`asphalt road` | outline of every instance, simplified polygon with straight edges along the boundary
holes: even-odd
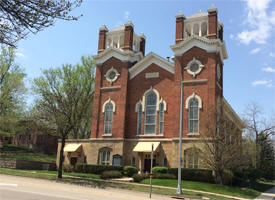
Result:
[[[0,174],[0,200],[108,200],[106,199],[115,200],[149,200],[148,193],[137,192],[125,190],[106,188],[108,189],[100,189],[87,187],[55,182],[46,180],[29,178],[6,175]],[[171,198],[167,196],[157,195],[153,194],[151,200],[171,200]]]

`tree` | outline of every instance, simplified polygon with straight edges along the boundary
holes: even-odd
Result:
[[[214,172],[214,178],[217,183],[224,184],[223,180],[225,171],[238,167],[240,165],[241,155],[241,128],[238,127],[235,122],[231,120],[225,115],[224,110],[218,112],[214,109],[208,109],[210,110],[207,115],[202,122],[202,128],[203,134],[200,136],[203,142],[203,146],[201,152],[201,156],[202,162],[204,167],[210,169]]]
[[[6,48],[2,47],[0,54],[0,134],[8,136],[15,132],[15,128],[14,124],[18,119],[22,113],[23,109],[24,101],[24,96],[26,89],[24,83],[24,79],[25,75],[22,70],[15,62],[15,53],[13,48]]]
[[[244,120],[246,124],[246,135],[250,135],[251,140],[254,141],[255,153],[251,156],[254,156],[255,163],[254,167],[263,171],[267,166],[265,166],[265,164],[269,163],[265,161],[269,160],[274,166],[274,157],[270,156],[270,153],[275,151],[272,147],[272,141],[271,137],[275,135],[275,120],[274,116],[268,120],[264,117],[262,110],[257,103],[250,103],[246,108],[244,114]],[[268,151],[266,150],[269,149]]]
[[[69,13],[73,8],[77,7],[81,4],[82,0],[76,0],[72,2],[69,0],[64,0],[60,1],[56,0],[0,0],[0,43],[8,45],[14,47],[17,41],[26,37],[30,33],[34,34],[44,29],[45,28],[53,25],[56,19],[69,20],[76,20],[79,18],[69,15]]]
[[[61,144],[60,153],[58,178],[62,178],[62,170],[65,140],[72,133],[76,134],[79,133],[81,127],[85,121],[93,100],[94,78],[94,63],[91,57],[86,58],[82,57],[80,66],[79,64],[74,66],[70,65],[64,65],[60,68],[44,70],[42,76],[34,80],[33,90],[37,95],[36,104],[36,108],[41,115],[40,118],[55,126],[57,133],[61,138]]]

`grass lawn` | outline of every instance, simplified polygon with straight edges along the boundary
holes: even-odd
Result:
[[[56,155],[45,154],[41,153],[35,153],[31,151],[26,147],[19,146],[15,146],[10,144],[3,144],[3,148],[1,150],[0,148],[0,152],[5,153],[12,153],[14,154],[1,155],[1,158],[11,158],[21,160],[38,161],[42,162],[46,162],[55,163],[56,161]]]
[[[46,162],[55,163],[56,161],[56,155],[52,155],[39,153],[28,153],[22,152],[24,153],[19,152],[14,155],[2,155],[1,158],[11,158],[21,160],[38,161],[42,162]]]
[[[131,185],[123,183],[114,183],[99,179],[100,175],[93,174],[75,173],[69,173],[63,172],[63,175],[69,175],[70,177],[65,176],[61,179],[57,179],[57,171],[35,170],[24,170],[14,169],[0,168],[0,174],[6,174],[20,176],[46,179],[51,180],[55,180],[63,182],[76,184],[83,185],[88,185],[92,187],[100,187],[98,188],[113,187],[123,189],[139,191],[145,192],[149,192],[149,187],[144,186],[140,185]],[[183,191],[182,197],[198,199],[201,199],[201,197],[207,197],[211,199],[220,200],[228,200],[228,198],[221,197],[216,195],[210,195],[193,192]],[[167,189],[153,188],[152,191],[153,193],[166,195],[179,196],[175,194],[176,190],[174,189]]]
[[[41,178],[45,177],[46,179],[50,178],[56,179],[57,177],[58,171],[37,170],[26,170],[16,169],[0,168],[0,174],[18,175],[34,177],[35,178]],[[94,174],[78,173],[74,173],[64,172],[61,174],[65,175],[75,177],[99,179],[100,177],[100,175]]]
[[[206,183],[200,182],[186,181],[182,181],[182,185],[184,189],[191,189],[204,191],[209,192],[234,196],[238,197],[249,198],[254,198],[261,194],[263,192],[272,187],[274,185],[256,183],[252,185],[248,188],[243,188],[226,186],[217,184]],[[153,185],[167,186],[170,187],[177,187],[177,180],[161,179],[153,179],[152,181]],[[144,179],[141,183],[145,184],[149,184],[149,179]]]
[[[28,151],[28,148],[27,147],[19,146],[15,146],[11,144],[3,144],[3,146],[0,150],[0,152],[11,152],[24,151]]]

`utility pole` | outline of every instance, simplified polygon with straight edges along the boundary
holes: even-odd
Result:
[[[183,102],[183,91],[182,76],[182,72],[179,73],[181,73],[180,77],[181,75],[180,86],[181,84],[180,99],[180,120],[179,137],[179,146],[178,163],[178,179],[177,194],[182,194],[182,190],[181,177],[182,159],[182,118]]]
[[[152,180],[153,172],[152,174],[153,162],[153,155],[154,149],[154,145],[152,142],[151,160],[151,164],[150,177],[150,189],[149,198],[151,198],[152,190]]]

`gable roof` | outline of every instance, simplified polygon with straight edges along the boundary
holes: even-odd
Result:
[[[102,52],[98,54],[93,56],[93,57],[96,62],[96,64],[101,64],[103,63],[112,57],[114,57],[124,62],[128,61],[133,62],[141,60],[143,57],[142,53],[141,52],[135,53],[132,51],[123,51],[119,49],[111,47],[109,47]]]
[[[131,80],[133,78],[148,67],[152,64],[154,63],[155,64],[169,72],[173,74],[174,74],[174,64],[161,57],[156,54],[152,52],[149,53],[149,54],[140,61],[133,66],[133,67],[129,69],[130,77]]]
[[[190,49],[196,46],[207,51],[208,52],[215,52],[219,53],[222,63],[223,61],[223,60],[228,58],[228,55],[226,49],[225,43],[223,41],[222,43],[220,39],[209,39],[204,37],[200,37],[195,35],[193,35],[189,37],[185,39],[185,40],[178,44],[172,45],[170,46],[172,50],[175,54],[175,56],[179,56],[186,52]]]

